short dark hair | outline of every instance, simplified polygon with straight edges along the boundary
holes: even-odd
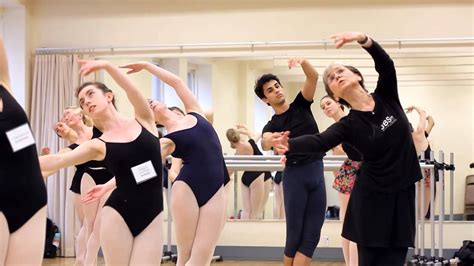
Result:
[[[272,80],[275,80],[281,87],[280,79],[279,81],[278,77],[270,73],[268,73],[263,75],[258,79],[256,81],[254,89],[255,94],[261,99],[265,98],[264,92],[263,89],[263,85],[268,82]]]
[[[333,68],[334,64],[331,64],[331,65],[327,67],[324,73],[323,77],[323,81],[325,88],[326,93],[332,98],[334,99],[334,93],[330,90],[329,85],[327,81],[327,77],[329,73],[329,70]],[[339,64],[344,67],[345,67],[355,74],[361,77],[361,79],[359,82],[360,86],[367,92],[368,92],[364,84],[364,78],[362,74],[356,67],[349,65],[345,65]],[[350,104],[346,101],[343,99],[339,99],[339,103],[349,108],[351,108]]]
[[[76,89],[76,95],[75,93],[76,98],[77,98],[80,92],[86,87],[91,85],[101,90],[105,93],[109,92],[113,93],[114,92],[110,89],[104,84],[100,82],[85,82]],[[115,95],[112,99],[112,103],[114,107],[116,107],[115,102]]]

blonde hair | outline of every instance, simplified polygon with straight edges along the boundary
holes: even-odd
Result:
[[[231,128],[226,131],[226,136],[228,140],[232,143],[236,143],[240,141],[240,134],[236,129],[232,128]]]
[[[64,109],[65,110],[72,110],[75,114],[79,114],[82,115],[82,120],[83,122],[86,126],[91,127],[93,126],[93,122],[92,119],[89,118],[80,107],[74,106],[69,106]]]

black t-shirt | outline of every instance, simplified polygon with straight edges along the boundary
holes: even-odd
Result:
[[[348,143],[344,143],[346,142],[342,143],[342,147],[348,158],[353,161],[362,161],[362,156],[360,152],[358,150]]]
[[[300,91],[292,103],[290,105],[288,110],[283,113],[273,115],[270,121],[265,126],[262,131],[262,134],[268,132],[277,132],[290,131],[290,139],[293,138],[309,134],[314,134],[319,133],[318,127],[313,115],[310,107],[313,101],[309,101],[304,98]],[[301,154],[291,153],[287,154],[287,160],[286,164],[299,165],[305,164],[313,161],[317,159],[321,159],[325,154],[322,150],[321,152],[309,154]]]

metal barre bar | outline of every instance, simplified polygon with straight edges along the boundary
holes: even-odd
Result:
[[[419,232],[420,232],[419,238],[420,244],[419,249],[420,247],[420,260],[424,260],[425,258],[425,231],[424,227],[425,219],[425,211],[424,213],[425,205],[425,190],[424,185],[425,179],[424,175],[421,176],[423,177],[420,182],[416,182],[421,185],[420,186],[420,209],[415,211],[420,212],[419,219],[420,217],[420,227],[419,227],[418,226],[418,220],[417,223],[417,229],[420,228]],[[430,155],[430,160],[432,160],[433,156],[433,155],[432,151]]]
[[[229,170],[238,171],[242,170],[257,171],[280,171],[284,169],[283,165],[274,161],[273,163],[264,161],[257,161],[250,163],[228,163],[226,160],[226,165]],[[336,170],[340,168],[341,164],[337,162],[332,162],[330,163],[324,162],[324,170]],[[434,165],[427,164],[423,163],[420,163],[420,168],[425,169],[434,169]]]
[[[430,189],[430,198],[429,202],[430,214],[430,222],[431,238],[431,242],[430,253],[432,259],[436,256],[435,251],[435,226],[434,217],[435,213],[434,204],[435,200],[434,197],[435,185],[436,187],[435,178],[435,169],[433,168],[434,169],[430,169],[430,185],[429,183]],[[435,156],[431,156],[431,161],[433,161]],[[421,218],[424,219],[424,217]]]
[[[270,41],[266,42],[260,41],[234,42],[199,43],[179,43],[156,45],[128,46],[100,46],[78,47],[60,47],[38,48],[34,49],[35,52],[50,51],[77,50],[93,50],[104,49],[108,50],[113,49],[153,49],[172,48],[177,49],[199,47],[210,48],[222,48],[232,46],[262,46],[295,45],[315,45],[317,44],[322,45],[333,42],[331,40],[321,39],[323,40],[303,41]],[[411,38],[383,39],[378,41],[379,43],[396,42],[403,44],[404,43],[432,43],[457,42],[472,42],[474,38],[470,37],[457,37],[455,38]]]
[[[419,193],[420,182],[417,182],[415,185],[415,223],[416,227],[415,232],[415,239],[414,254],[412,262],[416,262],[418,260],[419,252],[419,211],[417,207],[419,200],[418,200],[420,196]]]
[[[276,155],[224,155],[224,159],[227,160],[259,160],[257,161],[268,160],[277,161],[281,160],[282,156]],[[339,155],[335,155],[337,156],[327,156],[323,157],[323,160],[343,160],[347,159],[347,156]]]
[[[246,170],[251,171],[281,171],[285,168],[283,165],[279,164],[226,164],[226,165],[229,170],[238,171]],[[325,164],[324,167],[325,170],[336,170],[340,168],[342,164]]]
[[[234,182],[233,180],[234,186],[234,218],[236,219],[238,216],[238,205],[237,201],[238,197],[238,184],[237,179],[238,181],[237,171],[235,171],[234,174]]]
[[[450,221],[453,221],[453,198],[454,180],[454,170],[451,170],[450,173]],[[454,165],[454,153],[451,152],[450,155],[450,164],[453,165]]]
[[[439,172],[439,178],[440,194],[439,215],[439,220],[438,218],[439,226],[439,233],[438,237],[439,241],[439,247],[438,256],[439,258],[443,258],[443,225],[445,212],[444,207],[445,209],[444,180],[444,169],[440,169]],[[443,165],[445,161],[444,158],[444,153],[441,149],[439,152],[439,162]]]
[[[278,161],[264,161],[258,160],[260,161],[246,160],[226,160],[225,163],[228,164],[240,164],[238,165],[245,164],[254,164],[265,165],[269,165],[280,164],[280,162]],[[341,165],[344,161],[327,161],[323,160],[324,163],[336,164],[337,163]]]

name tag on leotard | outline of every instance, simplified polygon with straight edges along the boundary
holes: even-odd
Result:
[[[29,126],[26,123],[6,132],[6,135],[9,141],[12,148],[13,152],[16,152],[21,150],[34,144],[35,144],[35,141],[32,133]]]
[[[139,184],[143,182],[152,178],[156,177],[157,175],[151,161],[146,162],[138,165],[131,168],[133,174],[137,184]]]

